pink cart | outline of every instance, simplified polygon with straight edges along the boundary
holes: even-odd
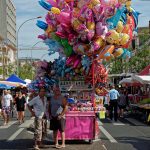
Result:
[[[85,112],[75,111],[71,111],[66,114],[66,127],[65,134],[66,140],[89,140],[90,144],[95,139],[96,131],[95,126],[96,128],[96,120],[95,113],[92,111]]]

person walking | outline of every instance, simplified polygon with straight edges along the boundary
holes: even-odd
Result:
[[[4,126],[8,124],[9,123],[9,119],[11,110],[11,104],[13,99],[11,95],[12,94],[9,94],[7,90],[4,90],[4,95],[2,97],[2,113],[4,121],[4,125],[3,123]]]
[[[31,100],[30,100],[28,104],[27,103],[28,108],[32,115],[33,116],[35,117],[34,122],[34,128],[35,126],[34,134],[34,138],[35,142],[34,149],[37,150],[41,150],[39,149],[45,146],[42,143],[44,137],[46,133],[45,133],[47,128],[46,127],[47,120],[45,119],[46,115],[45,116],[46,112],[46,108],[47,100],[45,96],[46,90],[44,88],[40,88],[39,91],[39,92],[38,96],[35,97]],[[33,110],[32,108],[33,105]]]
[[[25,98],[22,94],[22,92],[19,92],[18,96],[15,98],[14,103],[16,105],[18,117],[19,124],[22,124],[20,123],[24,122],[24,114],[26,102]]]
[[[119,96],[119,92],[115,89],[115,86],[112,86],[110,91],[109,92],[110,103],[109,106],[110,104],[109,110],[110,108],[110,118],[112,121],[113,117],[116,122],[118,118],[118,99],[120,95]]]
[[[129,107],[128,100],[128,96],[126,94],[126,90],[125,92],[122,88],[118,102],[119,112],[119,117],[123,118],[124,116],[124,110],[125,110],[128,105]]]
[[[53,92],[54,94],[51,98],[49,104],[49,108],[50,124],[50,130],[53,130],[53,137],[55,145],[55,148],[64,148],[65,146],[65,125],[66,121],[65,118],[65,114],[67,110],[67,102],[66,98],[61,95],[61,92],[59,87],[58,86],[54,86],[53,88]],[[60,131],[62,141],[62,145],[59,145],[58,142],[58,131]]]

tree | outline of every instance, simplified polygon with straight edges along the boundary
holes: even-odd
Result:
[[[19,66],[19,77],[23,79],[31,79],[32,81],[32,77],[33,78],[35,74],[35,70],[33,66],[31,64],[27,63],[23,64],[25,65]]]

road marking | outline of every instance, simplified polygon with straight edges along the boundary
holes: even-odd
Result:
[[[27,119],[24,123],[19,126],[19,128],[26,128],[30,126],[32,123],[33,125],[34,120],[32,119],[28,120]]]
[[[102,147],[106,150],[108,149],[106,147],[103,143]]]
[[[104,125],[103,124],[99,119],[98,124],[100,126]]]
[[[8,140],[9,141],[13,141],[24,129],[25,128],[21,128],[15,132]]]
[[[117,142],[105,129],[101,126],[99,126],[100,129],[103,133],[109,140],[111,143],[117,143]]]
[[[125,124],[120,122],[116,122],[114,123],[113,124],[113,125],[118,126],[124,126]]]
[[[9,127],[17,122],[18,121],[11,121],[7,124],[9,125],[4,126],[0,126],[0,129],[5,129],[9,128]]]
[[[28,131],[27,130],[28,133],[34,135],[34,132]]]
[[[19,129],[6,141],[13,141],[24,129],[30,126],[30,124],[32,124],[34,120],[31,118],[30,120],[26,120],[24,123],[17,127],[19,127]],[[17,122],[17,121],[16,120],[16,122]]]

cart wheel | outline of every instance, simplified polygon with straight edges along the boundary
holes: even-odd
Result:
[[[89,143],[92,144],[93,142],[93,140],[89,140]]]

